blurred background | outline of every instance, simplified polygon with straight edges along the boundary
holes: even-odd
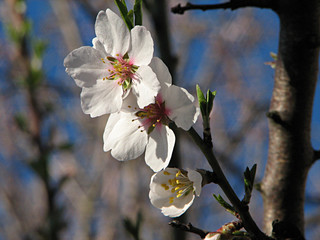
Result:
[[[108,8],[120,14],[112,0],[0,0],[0,121],[0,240],[39,239],[112,240],[133,239],[128,230],[139,221],[141,239],[148,240],[186,240],[199,239],[197,235],[174,232],[168,223],[171,219],[162,215],[160,211],[151,205],[148,196],[150,178],[153,173],[146,165],[143,158],[126,162],[119,162],[103,151],[102,135],[108,116],[93,119],[83,113],[80,106],[80,90],[65,72],[63,60],[68,53],[82,45],[90,45],[94,35],[94,24],[97,13]],[[195,85],[199,84],[203,90],[218,90],[211,118],[214,151],[237,194],[242,198],[244,190],[242,174],[246,167],[258,163],[256,183],[262,179],[267,158],[268,130],[266,114],[273,88],[273,74],[271,52],[277,52],[279,26],[277,17],[272,11],[248,8],[234,11],[194,11],[179,15],[171,14],[170,8],[186,1],[168,0],[145,0],[143,8],[144,25],[150,30],[155,42],[155,55],[161,57],[167,64],[177,85],[184,87],[195,96]],[[212,194],[223,194],[217,186],[212,184],[204,187],[201,195],[187,212],[183,221],[205,230],[213,231],[234,218],[215,202]],[[320,215],[319,207],[320,199],[320,165],[318,161],[311,170],[306,191],[306,225],[307,239],[318,239]],[[211,170],[205,159],[187,134],[180,129],[173,163],[183,168],[198,168]],[[315,149],[320,149],[320,95],[318,86],[315,101],[312,128],[312,142]],[[262,200],[258,191],[254,191],[250,207],[254,219],[262,228],[263,210]],[[201,134],[201,117],[194,128]],[[193,3],[218,3],[219,1],[198,0]],[[127,5],[131,7],[134,0],[128,0]]]

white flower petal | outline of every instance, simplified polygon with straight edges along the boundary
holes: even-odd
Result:
[[[162,125],[161,124],[160,128],[156,127],[149,135],[149,141],[146,148],[145,156],[145,160],[147,164],[153,171],[157,172],[168,166],[169,162],[171,158],[175,142],[175,136],[173,132],[168,126]]]
[[[131,90],[130,93],[124,98],[122,106],[121,111],[128,112],[136,112],[140,110],[140,109],[137,103],[137,99],[135,95],[134,95]]]
[[[117,54],[124,55],[128,50],[130,42],[130,33],[126,26],[124,22],[119,16],[109,9],[107,9],[106,12],[100,11],[97,17],[95,25],[95,32],[98,39],[103,44],[106,51],[108,53],[115,57]]]
[[[177,206],[176,204],[168,207],[163,207],[161,210],[161,211],[165,216],[174,217],[178,217],[182,215],[192,204],[194,200],[195,197],[194,194],[189,194],[184,197],[183,202],[182,200],[178,202],[177,200]]]
[[[140,156],[144,152],[146,145],[148,141],[148,136],[146,131],[141,131],[139,127],[141,123],[137,120],[135,121],[131,121],[136,118],[134,114],[130,113],[121,112],[120,116],[116,122],[114,118],[108,126],[107,122],[106,131],[104,135],[104,150],[108,150],[111,149],[111,155],[118,160],[123,161],[134,159]],[[110,132],[110,127],[111,129],[113,124],[113,128]]]
[[[113,145],[107,141],[108,137],[109,137],[111,132],[114,128],[114,127],[120,119],[121,117],[121,113],[119,112],[114,113],[110,114],[106,124],[105,129],[103,135],[104,145],[103,150],[106,152],[110,150]]]
[[[153,56],[153,50],[154,52],[153,44],[153,40],[149,31],[143,26],[135,26],[131,31],[131,45],[128,54],[133,63],[138,66],[147,65],[149,64]]]
[[[195,199],[194,191],[188,187],[194,187],[192,181],[193,180],[197,183],[199,180],[198,172],[190,170],[190,175],[192,180],[184,174],[186,173],[181,173],[179,169],[175,168],[165,168],[167,169],[158,172],[153,175],[150,182],[150,186],[149,197],[152,205],[160,209],[164,215],[171,217],[177,217],[184,213],[191,205]],[[175,189],[176,185],[175,181],[182,177],[179,181],[184,181],[186,189],[180,186],[178,189]],[[185,192],[183,193],[179,192],[178,190]],[[177,175],[178,171],[180,173]],[[188,183],[186,182],[191,181]]]
[[[167,199],[169,199],[170,196],[176,196],[176,194],[164,189],[161,185],[161,184],[166,183],[168,183],[168,180],[174,178],[179,169],[175,168],[167,168],[154,174],[151,179],[150,184],[150,192],[152,192],[152,194],[155,194]],[[170,174],[171,175],[167,175],[163,173],[165,172]],[[157,197],[159,196],[154,196]]]
[[[172,78],[170,73],[167,67],[161,59],[157,57],[153,57],[155,58],[152,58],[151,62],[149,65],[154,73],[155,73],[160,83],[161,87],[161,91],[166,90],[172,83]]]
[[[194,99],[192,95],[188,93],[186,89],[178,87],[172,84],[167,90],[164,97],[166,105],[170,112],[168,117],[175,122],[177,126],[185,130],[189,130],[192,125],[196,122],[199,112],[193,104]]]
[[[160,84],[156,76],[156,75],[149,66],[142,66],[137,70],[136,74],[139,78],[140,79],[133,80],[132,86],[132,90],[134,94],[135,94],[137,98],[137,102],[140,108],[142,108],[150,104],[150,103],[154,103],[155,99],[156,94],[157,95],[160,88]]]
[[[190,169],[186,170],[188,171],[188,177],[193,183],[193,187],[197,196],[199,196],[201,192],[202,186],[202,175],[198,172]]]
[[[68,54],[64,60],[64,65],[66,68],[66,72],[75,80],[76,84],[80,87],[89,87],[93,85],[99,79],[106,77],[107,73],[107,69],[106,65],[102,62],[101,58],[105,58],[104,53],[97,50],[91,47],[86,46],[76,49]]]
[[[120,110],[122,103],[122,91],[123,93],[122,87],[118,85],[116,81],[103,80],[99,80],[96,84],[91,87],[87,88],[83,88],[81,94],[81,105],[83,110],[85,114],[90,114],[91,117],[95,117],[100,116],[104,114],[112,113]]]
[[[94,50],[95,49],[96,49],[101,52],[104,53],[105,56],[109,55],[107,54],[103,45],[98,39],[96,36],[95,38],[93,38],[92,42]]]

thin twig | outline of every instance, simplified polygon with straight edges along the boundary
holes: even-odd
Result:
[[[239,214],[246,230],[250,233],[254,235],[256,238],[261,240],[265,239],[269,239],[258,227],[252,218],[248,210],[248,207],[243,205],[239,199],[230,185],[223,172],[213,152],[212,148],[209,147],[192,127],[188,132],[189,134],[205,156],[208,162],[217,176],[217,180],[219,185],[226,195],[232,204],[235,209]]]
[[[174,221],[169,222],[169,225],[173,227],[184,231],[193,233],[199,235],[203,240],[209,232],[195,227],[190,223],[186,224],[184,224],[176,220],[172,220]]]
[[[320,150],[314,150],[313,161],[313,163],[320,159]]]
[[[184,14],[185,11],[194,10],[200,10],[204,11],[208,10],[225,9],[235,10],[235,9],[247,7],[253,7],[264,8],[275,9],[275,1],[273,0],[230,0],[229,2],[216,4],[209,4],[203,5],[193,4],[188,2],[185,6],[181,6],[181,3],[176,6],[171,8],[171,11],[176,14]]]

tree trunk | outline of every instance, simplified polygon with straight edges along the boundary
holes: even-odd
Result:
[[[312,109],[318,71],[320,15],[320,1],[314,0],[305,1],[291,0],[278,0],[276,8],[280,21],[280,30],[279,47],[275,75],[275,80],[269,115],[269,152],[266,170],[262,185],[264,208],[264,222],[266,233],[271,234],[273,220],[278,220],[294,226],[304,235],[304,204],[305,186],[308,172],[313,162],[314,154],[311,144],[310,136]],[[287,240],[292,238],[288,235]]]

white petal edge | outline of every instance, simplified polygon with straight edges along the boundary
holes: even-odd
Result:
[[[111,131],[109,131],[110,127],[114,123],[114,119],[110,126],[106,127],[106,134],[104,134],[104,150],[108,150],[111,149],[111,155],[116,159],[120,161],[125,161],[135,159],[141,155],[145,150],[146,145],[148,141],[148,136],[146,132],[139,130],[142,128],[138,128],[141,123],[138,121],[131,121],[135,118],[135,114],[129,113],[121,112],[120,116],[118,120]]]
[[[117,54],[124,55],[128,50],[130,42],[130,33],[126,26],[124,22],[119,16],[109,9],[105,11],[100,11],[97,16],[95,26],[95,31],[96,35],[99,40],[104,46],[107,53],[115,57]]]
[[[121,111],[128,112],[136,112],[140,110],[140,109],[137,103],[137,99],[135,95],[134,95],[131,90],[129,94],[127,94],[127,95],[123,101],[122,108],[121,106]]]
[[[101,58],[105,58],[104,53],[93,48],[88,46],[84,46],[74,50],[65,57],[64,61],[64,65],[66,68],[66,72],[74,79],[76,84],[80,87],[89,87],[95,84],[98,79],[103,79],[107,74],[107,68],[106,64],[102,62]]]
[[[116,81],[103,80],[99,80],[96,84],[91,87],[87,88],[83,88],[81,94],[81,106],[84,113],[88,114],[92,117],[97,117],[102,115],[116,112],[120,110],[122,105],[122,95],[123,91],[121,86],[118,85]]]
[[[194,170],[188,169],[187,168],[188,174],[188,176],[189,180],[193,182],[193,186],[195,191],[196,196],[200,196],[201,191],[202,187],[202,175],[198,172]]]
[[[194,194],[190,194],[185,197],[191,198],[190,199],[187,203],[182,207],[184,208],[177,208],[177,207],[173,205],[169,207],[163,207],[161,210],[161,211],[165,216],[172,217],[172,218],[181,216],[192,204],[194,200],[195,197]]]
[[[162,125],[160,130],[157,126],[149,135],[149,139],[148,143],[146,147],[145,158],[146,163],[155,173],[167,167],[170,161],[172,154],[175,142],[175,137],[174,133],[168,126]]]
[[[161,87],[161,91],[165,91],[168,87],[168,86],[172,85],[172,77],[167,66],[165,64],[160,58],[156,57],[152,58],[151,62],[149,65],[154,73],[155,73],[160,83]]]
[[[177,126],[187,131],[196,121],[198,117],[199,113],[193,102],[194,100],[193,96],[185,89],[174,85],[172,85],[166,90],[164,98],[166,103],[166,108],[170,109],[169,118],[175,122]]]
[[[105,56],[109,55],[107,54],[103,45],[98,39],[97,37],[96,37],[92,39],[93,48],[96,49],[101,52],[104,53]]]
[[[131,31],[131,44],[128,53],[130,59],[134,64],[138,66],[147,65],[149,64],[153,56],[154,46],[153,40],[149,31],[143,26],[135,26]]]
[[[114,128],[117,123],[120,119],[121,117],[121,113],[119,112],[115,112],[117,113],[110,114],[106,124],[105,129],[103,135],[103,140],[104,144],[103,149],[106,153],[107,152],[112,149],[111,148],[113,145],[108,142],[107,140],[111,132]]]
[[[137,79],[133,80],[132,86],[132,90],[134,94],[135,94],[137,98],[137,102],[139,107],[142,108],[152,103],[154,103],[156,97],[160,89],[160,84],[156,76],[156,75],[149,66],[140,66],[136,73],[139,79]]]

